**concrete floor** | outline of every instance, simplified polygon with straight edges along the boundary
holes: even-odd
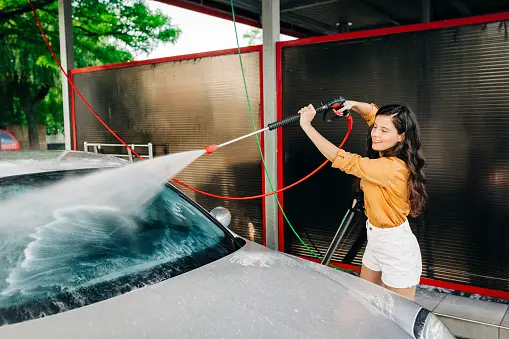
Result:
[[[415,301],[420,305],[431,311],[440,318],[453,334],[459,338],[478,339],[509,339],[509,301],[506,303],[480,300],[472,298],[455,295],[448,293],[422,287],[417,289]]]

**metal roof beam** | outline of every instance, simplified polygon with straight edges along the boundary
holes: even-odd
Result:
[[[309,29],[325,35],[338,33],[338,28],[335,26],[327,24],[323,22],[312,19],[305,16],[300,15],[293,13],[284,13],[281,18],[281,20],[287,23]]]
[[[251,12],[260,16],[261,12],[261,3],[257,2],[258,5],[255,5],[253,1],[239,0],[235,0],[233,3],[235,8],[237,8]],[[215,0],[215,2],[225,4],[231,7],[230,1],[228,0]]]
[[[304,9],[312,8],[332,3],[336,3],[342,1],[340,0],[316,0],[312,3],[309,3],[309,1],[301,0],[296,0],[288,3],[284,5],[281,5],[281,9],[280,12],[283,13],[297,10]]]
[[[309,1],[301,0],[295,0],[285,5],[281,6],[281,13],[283,13],[297,10],[316,7],[332,3],[336,3],[342,0],[316,0],[312,3],[309,3]],[[394,16],[378,6],[374,4],[368,0],[356,0],[360,3],[386,20],[390,21],[393,25],[401,25],[400,20],[396,19]],[[448,0],[451,1],[461,1],[459,0]]]
[[[280,21],[296,26],[311,30],[319,34],[328,35],[337,33],[338,31],[337,27],[311,18],[294,13],[289,12],[281,16]],[[254,5],[253,2],[244,0],[235,0],[234,4],[236,8],[251,12],[259,16],[261,12],[261,7]],[[228,3],[229,5],[229,0],[220,0],[216,2],[223,3]]]
[[[396,19],[394,16],[383,9],[372,3],[368,0],[356,0],[360,3],[377,14],[381,17],[391,22],[392,24],[397,25],[401,25],[401,24],[400,20]]]

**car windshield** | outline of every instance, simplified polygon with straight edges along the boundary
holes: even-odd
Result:
[[[10,135],[4,132],[0,132],[0,142],[3,144],[14,144],[15,142],[14,138]]]
[[[243,245],[243,241],[233,237],[216,221],[207,214],[197,205],[170,185],[167,185],[136,214],[101,206],[95,206],[88,202],[64,211],[55,211],[55,221],[41,225],[34,219],[28,233],[19,231],[16,227],[0,227],[0,325],[10,324],[66,311],[104,300],[133,290],[142,286],[159,282],[200,267],[234,252]],[[0,200],[10,199],[69,177],[87,173],[91,170],[40,173],[0,179]],[[124,226],[135,229],[135,233],[118,231]]]

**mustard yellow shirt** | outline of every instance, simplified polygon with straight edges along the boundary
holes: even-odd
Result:
[[[407,187],[409,172],[405,163],[400,159],[396,157],[383,157],[376,159],[371,159],[339,149],[332,163],[332,167],[336,168],[360,178],[361,189],[364,193],[365,214],[372,225],[381,228],[395,227],[401,225],[406,219],[410,211],[410,206]],[[374,123],[378,107],[373,104],[373,110],[367,115],[363,117],[370,126]]]

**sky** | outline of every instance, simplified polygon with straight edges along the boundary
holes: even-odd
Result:
[[[208,15],[195,12],[155,1],[149,1],[150,8],[154,9],[159,9],[165,14],[171,17],[173,24],[178,26],[182,32],[176,44],[160,44],[152,53],[139,55],[135,59],[141,60],[172,56],[210,51],[233,48],[237,48],[233,21],[218,18]],[[240,47],[247,46],[248,42],[243,36],[251,27],[247,25],[237,23],[237,28]],[[281,40],[289,40],[294,38],[285,35],[281,35]]]

